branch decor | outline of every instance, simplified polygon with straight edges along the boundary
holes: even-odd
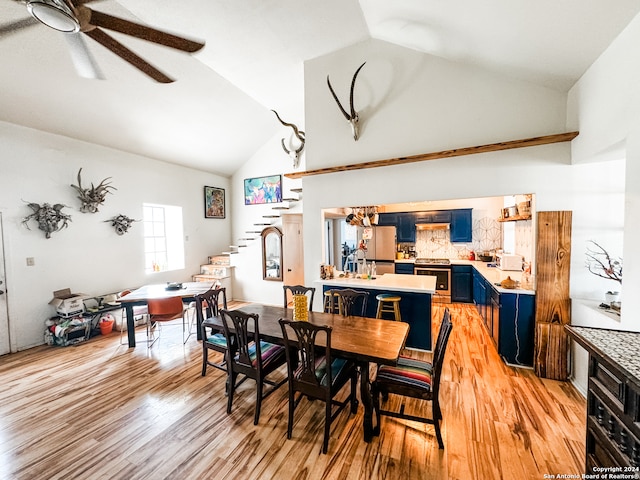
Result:
[[[109,189],[118,190],[109,184],[111,183],[106,181],[112,177],[108,177],[102,180],[100,184],[96,186],[92,183],[90,188],[83,188],[81,182],[81,174],[82,168],[80,168],[77,178],[78,180],[78,185],[70,185],[79,193],[78,197],[82,203],[80,210],[83,213],[94,213],[98,212],[98,207],[104,203],[107,194],[112,192]]]
[[[135,220],[123,214],[120,214],[114,217],[109,220],[105,220],[104,222],[111,222],[111,225],[115,228],[117,235],[122,235],[128,232],[129,229],[134,222],[141,221],[139,220]]]
[[[32,219],[37,221],[39,229],[45,232],[45,235],[47,239],[51,238],[51,234],[64,228],[68,227],[68,224],[71,220],[71,216],[62,212],[62,210],[67,205],[59,204],[52,205],[48,203],[41,204],[33,203],[28,203],[28,205],[34,212],[23,219],[22,224],[24,225],[30,230],[28,223]]]
[[[587,256],[586,266],[591,273],[602,278],[613,280],[622,284],[622,258],[612,258],[609,254],[603,247],[591,239],[589,242],[593,244],[593,248],[587,247],[586,257]]]

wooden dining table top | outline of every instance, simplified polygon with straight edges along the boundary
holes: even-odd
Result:
[[[319,326],[326,325],[332,327],[331,347],[336,353],[345,358],[351,358],[355,360],[393,365],[397,363],[397,360],[407,338],[409,327],[408,323],[354,316],[345,317],[340,315],[321,312],[309,312],[309,322]],[[293,321],[293,310],[281,307],[259,304],[249,304],[239,308],[242,312],[259,314],[260,335],[263,339],[272,343],[283,343],[283,338],[281,328],[278,320],[282,317]],[[215,317],[205,320],[205,324],[209,324],[222,328],[221,318]],[[323,339],[319,337],[317,342],[321,344]]]

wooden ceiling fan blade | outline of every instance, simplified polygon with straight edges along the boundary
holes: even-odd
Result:
[[[104,79],[104,77],[94,58],[88,49],[84,40],[80,34],[64,34],[67,41],[71,58],[78,75],[84,78],[93,79]]]
[[[118,32],[132,36],[151,42],[187,52],[192,53],[197,51],[204,47],[204,43],[191,40],[182,37],[158,30],[148,26],[142,25],[116,17],[84,7],[91,12],[89,24]]]
[[[144,73],[155,80],[161,83],[170,83],[175,81],[154,67],[136,54],[99,28],[95,28],[84,33]]]
[[[6,36],[28,27],[41,24],[36,19],[30,16],[20,20],[4,25],[0,26],[0,37]]]

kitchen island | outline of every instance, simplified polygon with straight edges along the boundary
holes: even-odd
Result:
[[[428,276],[385,274],[372,279],[350,278],[339,278],[320,280],[315,281],[322,285],[323,293],[331,289],[338,289],[351,288],[361,291],[365,291],[369,294],[365,316],[375,319],[377,308],[376,294],[384,293],[396,294],[401,297],[400,308],[402,320],[409,323],[409,332],[406,344],[407,347],[430,351],[432,347],[431,322],[431,304],[432,296],[436,290],[436,277]]]

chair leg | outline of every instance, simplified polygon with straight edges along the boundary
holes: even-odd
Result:
[[[230,414],[231,412],[233,397],[235,386],[236,375],[233,371],[229,371],[227,383],[228,381],[228,386],[227,384],[228,391],[227,414]]]
[[[322,451],[323,454],[326,454],[328,450],[328,445],[330,433],[332,404],[330,397],[325,403],[326,405],[325,422],[324,431],[324,435]]]
[[[206,376],[206,373],[208,361],[208,349],[204,344],[204,339],[203,342],[203,362],[201,376]]]
[[[442,417],[441,411],[437,399],[434,399],[432,403],[432,408],[433,422],[437,440],[438,441],[439,449],[444,449],[444,445],[442,437],[440,428],[440,424]]]
[[[290,384],[289,389],[289,408],[288,417],[287,436],[288,440],[292,438],[292,432],[294,416],[295,402],[295,398],[294,392]]]
[[[262,397],[263,384],[262,379],[258,379],[260,380],[256,380],[256,391],[257,393],[255,410],[254,421],[254,425],[257,425],[259,421],[261,407]]]

